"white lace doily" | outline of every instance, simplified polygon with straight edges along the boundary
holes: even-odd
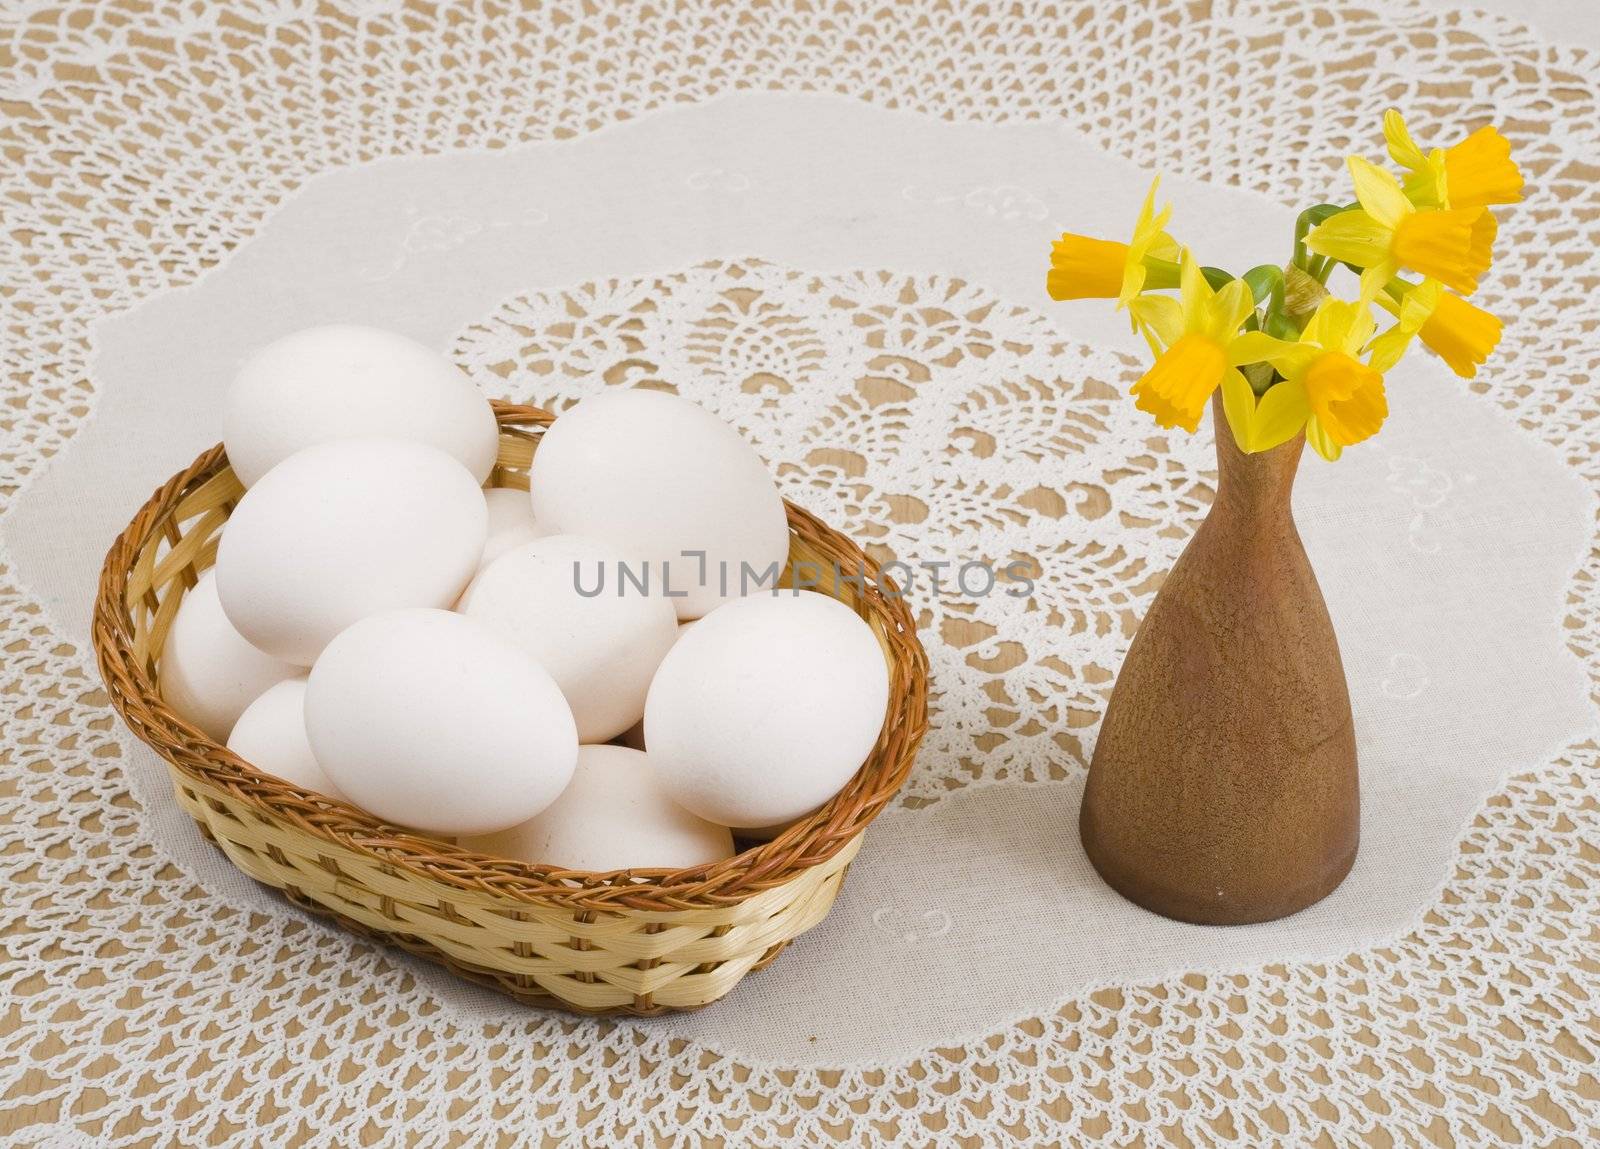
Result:
[[[1368,9],[1279,2],[974,9],[543,10],[391,3],[194,3],[0,4],[0,233],[6,410],[0,491],[5,640],[0,1132],[18,1144],[539,1145],[546,1136],[635,1145],[1113,1140],[1158,1145],[1571,1143],[1600,1138],[1595,1013],[1600,838],[1595,773],[1597,419],[1589,378],[1600,361],[1600,105],[1594,49],[1499,18],[1413,3]],[[556,405],[609,385],[671,385],[737,423],[773,465],[787,494],[886,556],[914,563],[1029,559],[1042,573],[1029,599],[913,589],[934,669],[934,725],[903,799],[881,818],[828,921],[716,1008],[650,1023],[589,1022],[530,1012],[300,915],[230,870],[172,808],[162,767],[110,715],[87,646],[87,604],[103,548],[150,488],[218,436],[210,401],[247,350],[285,329],[336,318],[385,323],[449,349],[488,392]],[[1061,227],[1120,233],[1154,165],[1167,169],[1179,235],[1241,264],[1278,257],[1296,203],[1337,185],[1344,150],[1376,151],[1377,114],[1392,103],[1421,124],[1495,119],[1513,139],[1533,191],[1503,222],[1500,262],[1482,297],[1510,321],[1500,355],[1471,387],[1416,359],[1391,380],[1393,415],[1381,436],[1333,467],[1307,460],[1296,508],[1345,647],[1363,763],[1363,854],[1347,884],[1314,910],[1270,926],[1214,931],[1168,923],[1121,902],[1094,879],[1075,842],[1077,791],[1114,673],[1142,609],[1210,497],[1210,441],[1159,436],[1123,395],[1139,363],[1120,319],[1043,300],[1043,252]]]

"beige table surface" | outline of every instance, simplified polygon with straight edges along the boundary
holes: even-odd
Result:
[[[573,1027],[532,1041],[517,1025],[470,1032],[447,1020],[404,1045],[384,1043],[389,997],[356,989],[328,1025],[335,1039],[290,1047],[254,1034],[308,972],[289,951],[320,927],[292,922],[269,948],[264,916],[224,906],[153,845],[118,765],[126,751],[87,652],[51,620],[56,607],[6,569],[0,571],[7,646],[0,691],[0,902],[7,912],[0,973],[0,1145],[534,1144],[576,1141],[665,1144],[1096,1142],[1149,1145],[1591,1145],[1600,1142],[1600,924],[1585,914],[1600,883],[1600,747],[1572,745],[1554,762],[1508,780],[1464,830],[1453,875],[1413,931],[1335,963],[1274,963],[1248,973],[1090,991],[982,1042],[936,1049],[892,1066],[832,1070],[748,1066],[681,1041],[627,1055]],[[666,5],[369,2],[0,2],[0,515],[70,443],[97,404],[90,321],[196,279],[228,257],[312,173],[394,157],[579,137],[657,108],[743,90],[823,91],[944,119],[1003,122],[1056,118],[1113,154],[1145,132],[1162,135],[1196,177],[1236,183],[1194,140],[1230,109],[1256,103],[1291,121],[1315,108],[1355,134],[1384,87],[1434,112],[1485,119],[1516,94],[1506,130],[1556,201],[1509,224],[1513,243],[1565,245],[1569,280],[1555,292],[1573,316],[1548,364],[1486,375],[1474,383],[1593,485],[1600,286],[1600,35],[1587,0],[1461,12],[1444,3],[1302,6],[1292,0],[1030,6]],[[1267,89],[1203,83],[1168,58],[1126,76],[1155,110],[1140,123],[1080,102],[1051,76],[1053,55],[1121,59],[1141,39],[1169,52],[1177,36],[1228,74],[1240,58]],[[1569,645],[1595,669],[1594,559],[1570,585]],[[161,934],[198,925],[217,949],[174,988],[173,951]],[[942,640],[960,648],[990,637],[957,622]],[[1307,174],[1290,171],[1269,190],[1292,200]],[[227,988],[278,967],[242,1003]],[[1160,1026],[1188,1035],[1152,1053]],[[1394,82],[1396,54],[1418,78]]]

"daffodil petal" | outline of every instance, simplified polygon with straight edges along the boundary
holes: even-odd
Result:
[[[1355,302],[1329,298],[1322,303],[1301,336],[1301,343],[1314,344],[1331,351],[1340,351],[1353,356],[1370,337],[1375,325],[1368,306],[1364,301]]]
[[[1148,256],[1174,263],[1178,263],[1182,250],[1181,246],[1170,234],[1161,230],[1152,240],[1146,253]],[[1167,214],[1171,214],[1169,208]]]
[[[1261,397],[1256,409],[1252,437],[1255,451],[1270,450],[1294,437],[1305,426],[1311,413],[1304,385],[1297,381],[1286,380],[1270,387]]]
[[[1420,329],[1437,307],[1443,292],[1442,286],[1437,280],[1425,279],[1422,283],[1407,291],[1401,304],[1400,315],[1401,322],[1413,330]]]
[[[1231,369],[1222,382],[1224,411],[1237,444],[1245,454],[1269,450],[1286,442],[1300,432],[1311,415],[1305,388],[1299,382],[1286,381],[1273,385],[1258,399],[1240,372]]]
[[[1371,342],[1368,363],[1372,368],[1381,372],[1386,372],[1400,360],[1408,349],[1416,330],[1408,330],[1404,324],[1397,322]]]
[[[1360,298],[1363,303],[1369,303],[1377,299],[1395,276],[1399,269],[1397,263],[1387,259],[1378,264],[1367,268],[1362,272],[1360,279]]]
[[[1158,212],[1155,206],[1155,200],[1160,180],[1159,174],[1153,181],[1145,199],[1128,245],[1127,264],[1129,277],[1140,268],[1153,247],[1160,243],[1164,247],[1170,244],[1170,238],[1163,230],[1173,211],[1170,202]],[[1124,303],[1140,287],[1136,283],[1131,292],[1125,287],[1122,299]]]
[[[1254,299],[1249,287],[1243,280],[1235,279],[1226,283],[1213,299],[1211,315],[1212,333],[1220,342],[1226,342],[1236,333],[1246,317],[1254,311]]]
[[[1334,306],[1341,301],[1329,297],[1322,300],[1299,336],[1300,345],[1314,351],[1328,345],[1328,334],[1330,327],[1336,320]]]
[[[1310,231],[1305,244],[1313,252],[1359,267],[1370,267],[1387,262],[1394,228],[1383,224],[1365,210],[1353,209],[1335,214]]]
[[[1392,229],[1412,208],[1396,178],[1389,172],[1358,156],[1350,156],[1347,160],[1354,185],[1357,199],[1363,210],[1381,225]]]
[[[1351,311],[1340,348],[1353,357],[1358,355],[1360,351],[1372,337],[1376,329],[1376,321],[1372,315],[1369,302],[1364,299],[1350,305]]]
[[[1180,302],[1187,330],[1195,330],[1197,323],[1203,316],[1212,293],[1191,253],[1186,248],[1182,255],[1180,266]]]
[[[1235,441],[1240,451],[1249,454],[1255,451],[1251,434],[1256,408],[1256,396],[1248,383],[1237,369],[1230,369],[1224,376],[1222,383],[1223,409]]]
[[[1153,179],[1142,205],[1136,224],[1135,235],[1144,230],[1152,221],[1155,215],[1155,201],[1160,182],[1159,172]]]
[[[1331,462],[1337,460],[1342,453],[1342,447],[1329,437],[1314,414],[1308,418],[1305,428],[1307,441],[1320,456]]]
[[[1288,359],[1298,351],[1298,345],[1275,338],[1259,331],[1253,331],[1240,334],[1229,344],[1229,363],[1235,366],[1258,362],[1275,362],[1280,358]]]
[[[1424,160],[1423,164],[1413,170],[1404,183],[1404,191],[1407,198],[1418,209],[1443,208],[1446,204],[1445,184],[1446,180],[1445,153],[1436,147]]]
[[[1414,141],[1399,111],[1391,108],[1385,112],[1383,123],[1383,131],[1388,147],[1388,153],[1395,163],[1403,167],[1414,170],[1425,165],[1427,161],[1423,152]]]
[[[1124,264],[1118,296],[1117,310],[1127,307],[1143,289],[1147,276],[1147,272],[1142,262],[1135,262],[1130,259]]]
[[[1184,318],[1181,306],[1177,300],[1168,296],[1140,295],[1129,302],[1128,309],[1137,327],[1146,334],[1147,340],[1153,336],[1159,343],[1156,350],[1174,343],[1183,335]]]

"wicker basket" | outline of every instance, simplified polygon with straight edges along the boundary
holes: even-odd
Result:
[[[715,864],[682,871],[637,870],[611,874],[577,873],[483,856],[382,823],[360,810],[263,775],[172,713],[157,696],[156,675],[162,644],[183,596],[215,558],[218,532],[242,490],[218,445],[159,488],[108,551],[96,602],[93,641],[110,698],[136,735],[167,759],[180,803],[238,868],[295,901],[527,1002],[593,1013],[651,1014],[696,1008],[726,995],[742,976],[771,962],[788,942],[826,915],[869,822],[901,786],[926,726],[927,663],[903,600],[879,594],[871,579],[821,588],[853,607],[875,630],[890,668],[890,712],[871,756],[834,800],[775,839]],[[524,488],[539,433],[554,417],[537,409],[496,403],[502,438],[492,484]],[[877,573],[877,566],[843,536],[790,505],[791,559]]]

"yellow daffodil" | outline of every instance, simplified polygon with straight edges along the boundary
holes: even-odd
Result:
[[[1363,298],[1371,301],[1402,267],[1410,269],[1467,295],[1476,289],[1478,277],[1488,268],[1497,224],[1485,207],[1418,209],[1412,204],[1393,175],[1357,155],[1347,158],[1360,207],[1333,215],[1310,231],[1305,244],[1313,252],[1366,269],[1362,277]]]
[[[1301,212],[1295,226],[1292,258],[1287,264],[1261,263],[1236,278],[1215,268],[1203,268],[1165,231],[1172,207],[1157,208],[1158,181],[1151,183],[1128,243],[1064,233],[1054,245],[1046,284],[1052,299],[1113,298],[1149,345],[1155,360],[1131,388],[1136,405],[1162,427],[1196,432],[1208,403],[1215,403],[1242,452],[1269,451],[1300,436],[1329,461],[1380,431],[1388,415],[1385,375],[1419,339],[1463,378],[1472,378],[1501,341],[1502,321],[1466,300],[1491,264],[1498,224],[1489,206],[1519,202],[1525,185],[1508,141],[1493,126],[1480,128],[1449,147],[1423,151],[1395,109],[1383,117],[1389,157],[1403,170],[1399,177],[1359,156],[1346,156],[1357,203],[1316,203]],[[1342,264],[1360,272],[1360,295],[1354,302],[1337,299],[1329,276]],[[1378,336],[1374,302],[1395,318]]]
[[[1164,297],[1150,297],[1146,317],[1152,339],[1162,347],[1153,365],[1132,388],[1137,407],[1153,415],[1160,426],[1195,431],[1211,394],[1228,379],[1239,375],[1238,364],[1259,360],[1252,341],[1238,330],[1255,305],[1249,288],[1242,280],[1231,280],[1220,290],[1213,290],[1190,255],[1185,251],[1181,256],[1179,301]]]
[[[1064,233],[1052,245],[1051,266],[1047,276],[1047,291],[1052,299],[1060,301],[1089,298],[1117,298],[1120,294],[1129,245],[1070,233]]]
[[[1474,378],[1478,366],[1485,362],[1500,341],[1502,324],[1494,315],[1443,289],[1437,281],[1425,280],[1422,284],[1409,288],[1399,303],[1380,295],[1379,302],[1396,317],[1396,324],[1373,342],[1370,362],[1377,370],[1386,370],[1399,360],[1412,339],[1419,336],[1461,378]]]
[[[1411,173],[1405,184],[1406,195],[1419,207],[1459,209],[1520,202],[1524,180],[1519,169],[1510,157],[1510,143],[1492,126],[1482,127],[1448,149],[1434,149],[1426,154],[1414,142],[1398,110],[1391,109],[1385,114],[1383,128],[1391,158]]]
[[[1127,309],[1135,331],[1144,331],[1154,351],[1158,351],[1147,328],[1146,308],[1140,294],[1149,280],[1146,258],[1176,263],[1182,249],[1164,229],[1173,211],[1169,203],[1157,213],[1155,202],[1160,177],[1151,184],[1128,244],[1064,232],[1053,246],[1046,288],[1052,299],[1117,298],[1119,309]]]
[[[1285,379],[1268,390],[1266,398],[1283,387],[1301,387],[1309,414],[1305,426],[1307,440],[1325,459],[1336,460],[1344,447],[1361,441],[1378,432],[1388,412],[1382,372],[1359,358],[1376,328],[1369,306],[1361,302],[1350,302],[1329,298],[1321,304],[1295,343],[1260,340],[1249,349],[1274,364]],[[1292,396],[1279,401],[1292,404]]]

